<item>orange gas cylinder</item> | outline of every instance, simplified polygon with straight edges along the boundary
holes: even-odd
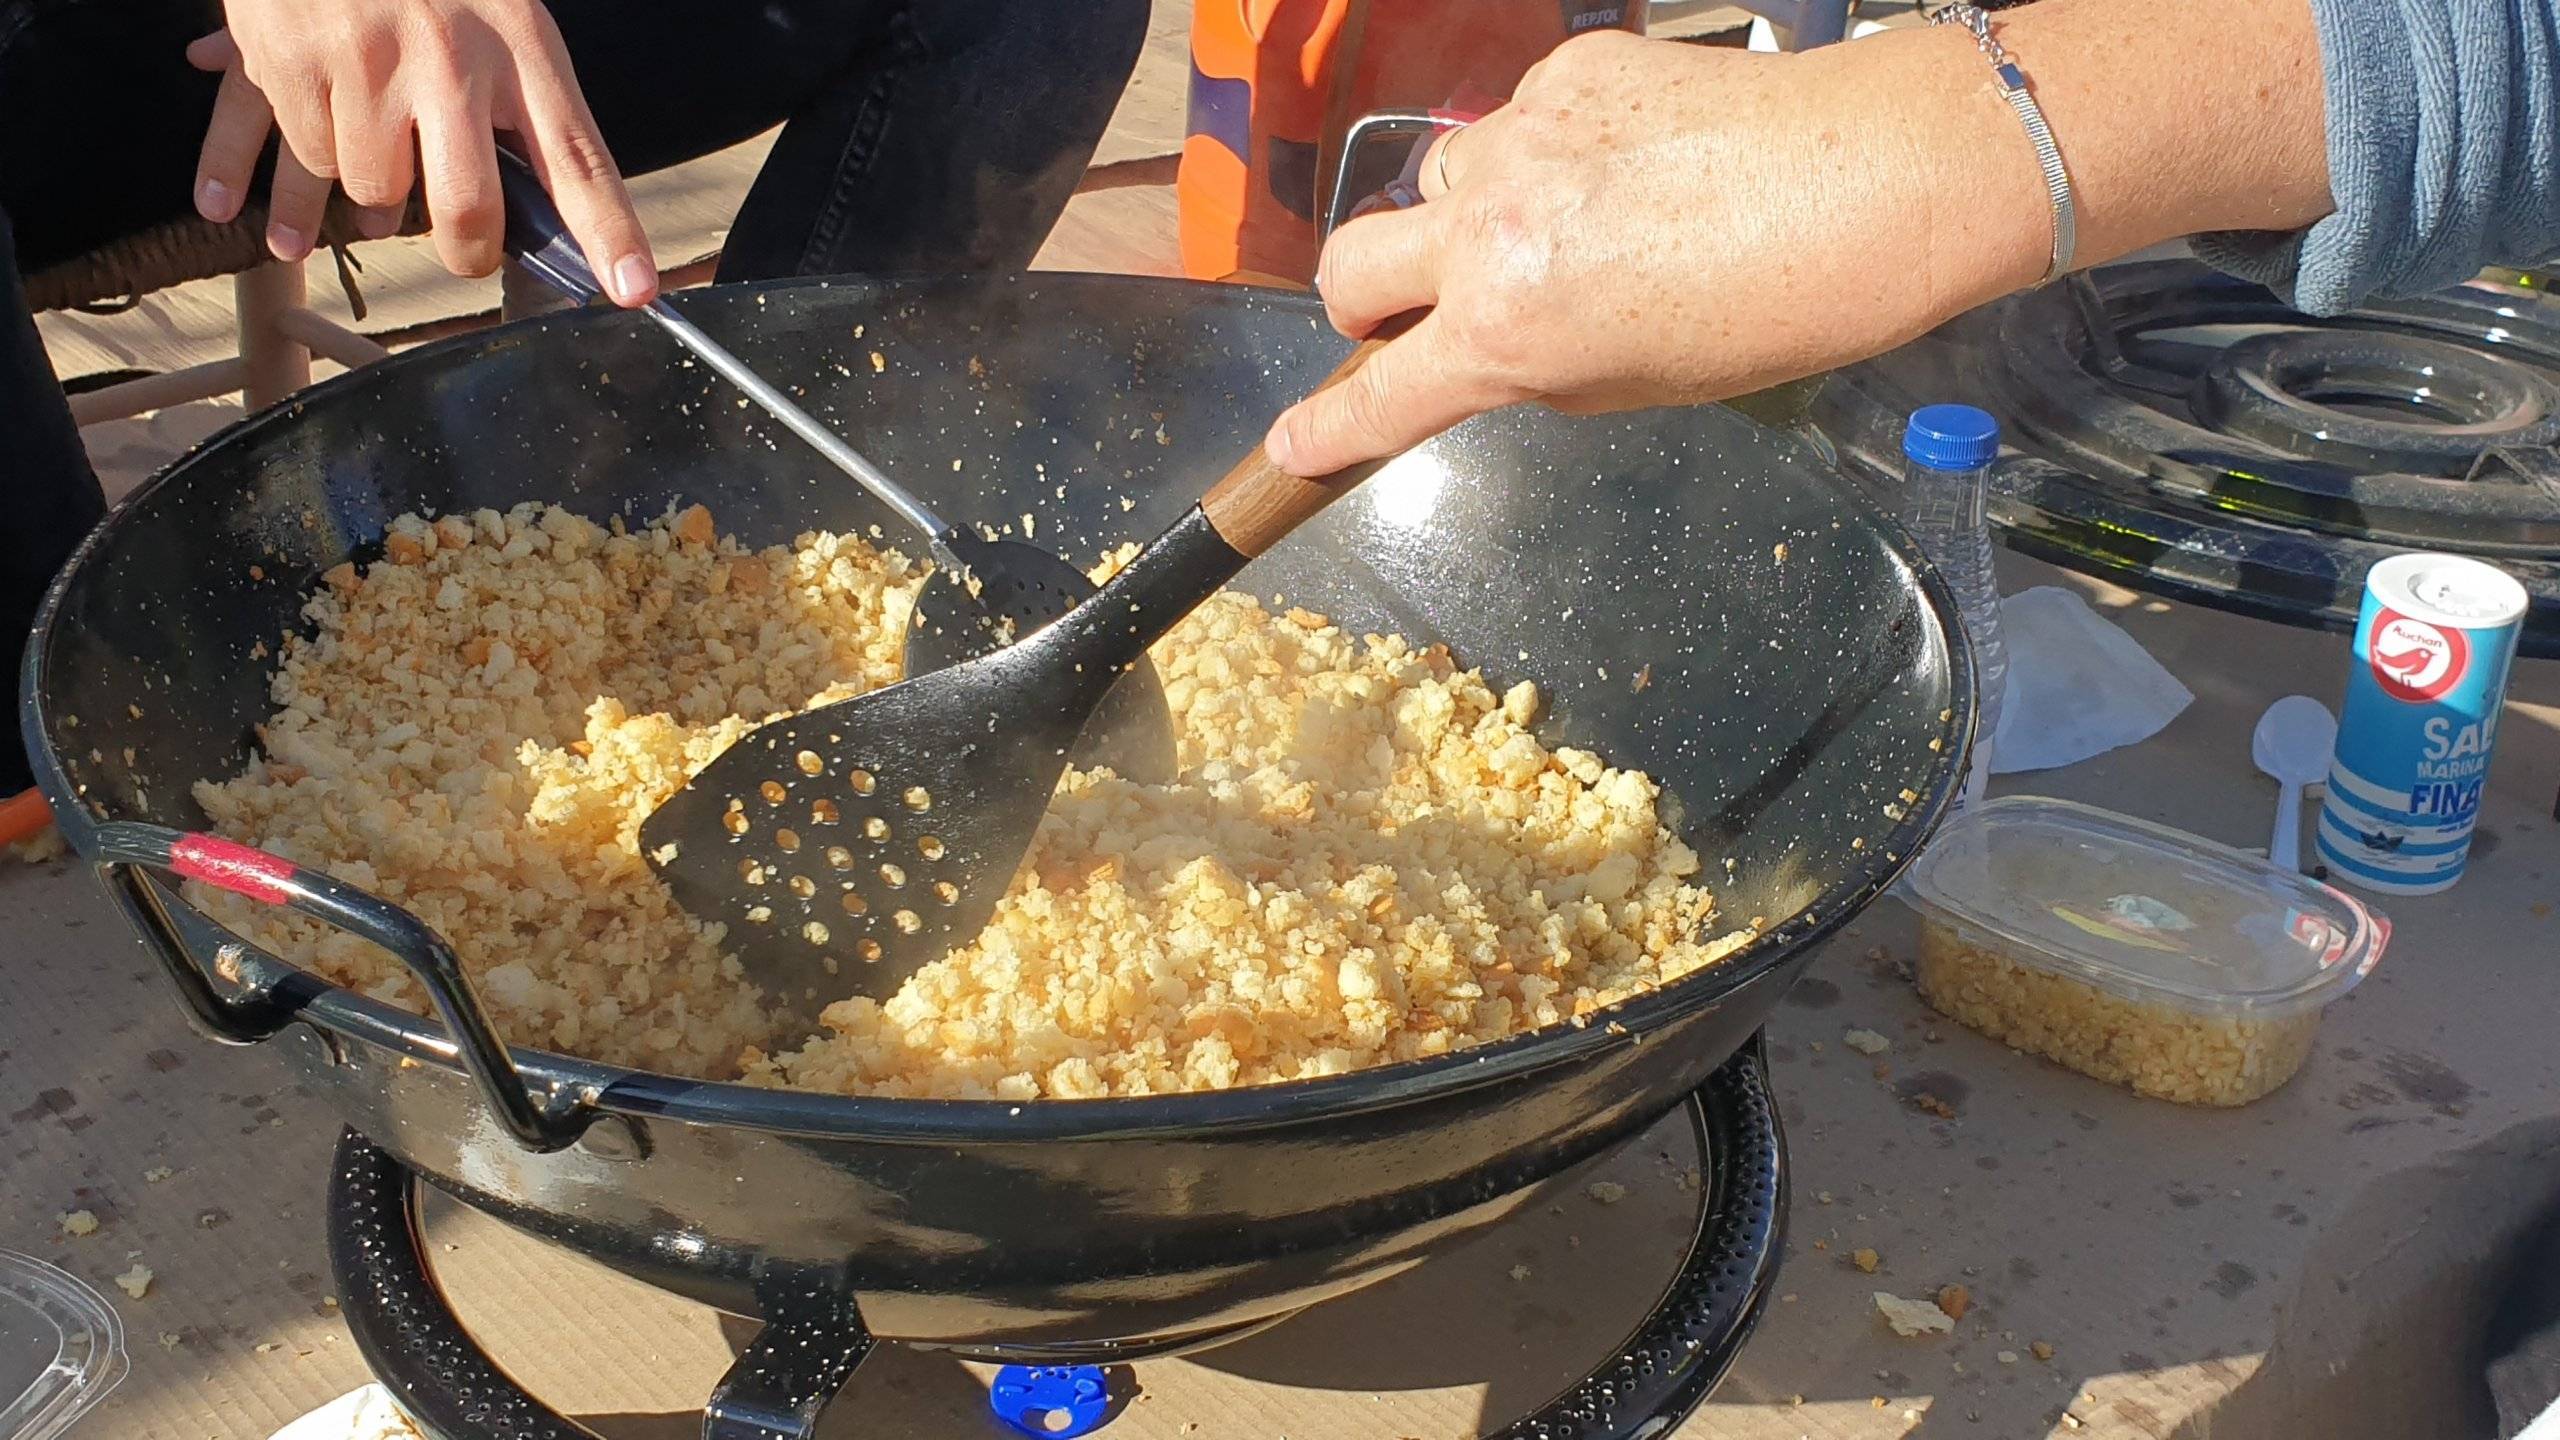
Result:
[[[1647,0],[1200,0],[1194,10],[1187,136],[1177,178],[1184,273],[1196,278],[1304,286],[1313,276],[1318,248],[1317,197],[1329,184],[1341,136],[1355,117],[1381,108],[1444,107],[1476,112],[1506,99],[1528,68],[1563,41],[1592,28],[1643,29]]]

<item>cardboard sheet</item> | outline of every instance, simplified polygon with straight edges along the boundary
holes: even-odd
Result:
[[[2475,1356],[2407,1336],[2470,1333],[2524,1224],[2560,1194],[2560,1081],[2548,1059],[2547,1016],[2560,1010],[2560,831],[2548,814],[2560,773],[2560,665],[2520,665],[2471,877],[2447,896],[2391,906],[2398,933],[2380,970],[2330,1016],[2305,1073],[2254,1107],[2210,1113],[2143,1100],[2001,1048],[1927,1012],[1899,971],[1909,920],[1887,903],[1838,939],[1771,1028],[1795,1191],[1781,1291],[1731,1379],[1681,1434],[1692,1437],[2085,1436],[2450,1435],[2479,1393]],[[317,1221],[335,1123],[264,1055],[200,1043],[85,875],[60,867],[0,872],[0,1244],[55,1258],[115,1297],[133,1336],[134,1371],[80,1433],[121,1437],[259,1437],[367,1379],[334,1311]],[[1523,1414],[1606,1354],[1654,1300],[1690,1231],[1689,1140],[1676,1117],[1445,1259],[1220,1351],[1135,1367],[1135,1397],[1106,1433],[1122,1439],[1463,1440]],[[746,1332],[738,1322],[655,1292],[448,1204],[433,1212],[440,1267],[468,1323],[535,1393],[617,1440],[697,1434],[696,1410]],[[2020,562],[2011,584],[2066,582],[2086,594],[2196,690],[2198,702],[2158,738],[2035,781],[2037,787],[2248,844],[2270,798],[2246,756],[2249,719],[2274,694],[2334,688],[2345,642],[2159,604]],[[980,1367],[892,1347],[865,1363],[829,1431],[868,1437],[994,1436]],[[1952,1335],[1897,1338],[1876,1311],[1873,1292],[1922,1298],[1963,1284],[1972,1304]],[[157,1273],[143,1300],[124,1300],[111,1281],[138,1257]],[[82,1207],[102,1221],[94,1236],[65,1238],[56,1217]],[[1892,1042],[1873,1058],[1842,1043],[1854,1027]],[[1604,1177],[1627,1191],[1605,1206],[1587,1188]]]

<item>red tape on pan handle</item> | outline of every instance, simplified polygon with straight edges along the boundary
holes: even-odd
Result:
[[[283,904],[292,898],[291,884],[297,869],[291,863],[253,847],[207,835],[187,835],[172,843],[170,868],[179,874],[267,904]]]

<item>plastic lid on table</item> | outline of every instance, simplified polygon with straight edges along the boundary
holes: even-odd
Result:
[[[2390,934],[2389,921],[2356,899],[2266,861],[2176,830],[2076,803],[2018,795],[1980,804],[1946,825],[1911,869],[1909,895],[1924,913],[1982,932],[2013,958],[2121,996],[2203,1013],[2268,1018],[2323,1005],[2352,987],[2378,961]]]
[[[128,1369],[122,1325],[115,1311],[98,1292],[61,1268],[16,1252],[0,1250],[0,1440],[53,1440],[114,1387]]]

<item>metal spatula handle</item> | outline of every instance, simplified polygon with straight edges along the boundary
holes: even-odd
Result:
[[[1218,535],[1245,558],[1256,557],[1337,498],[1357,487],[1386,462],[1367,462],[1319,479],[1304,479],[1278,468],[1263,447],[1258,446],[1203,496],[1199,506]],[[1352,379],[1405,325],[1393,323],[1379,334],[1363,341],[1313,390],[1316,394]]]
[[[684,317],[662,297],[645,306],[645,313],[673,338],[748,396],[750,400],[914,526],[930,543],[936,562],[958,568],[945,540],[952,529],[924,503]],[[504,247],[527,271],[579,305],[591,303],[603,289],[539,179],[522,159],[500,146],[498,156],[505,206]]]

